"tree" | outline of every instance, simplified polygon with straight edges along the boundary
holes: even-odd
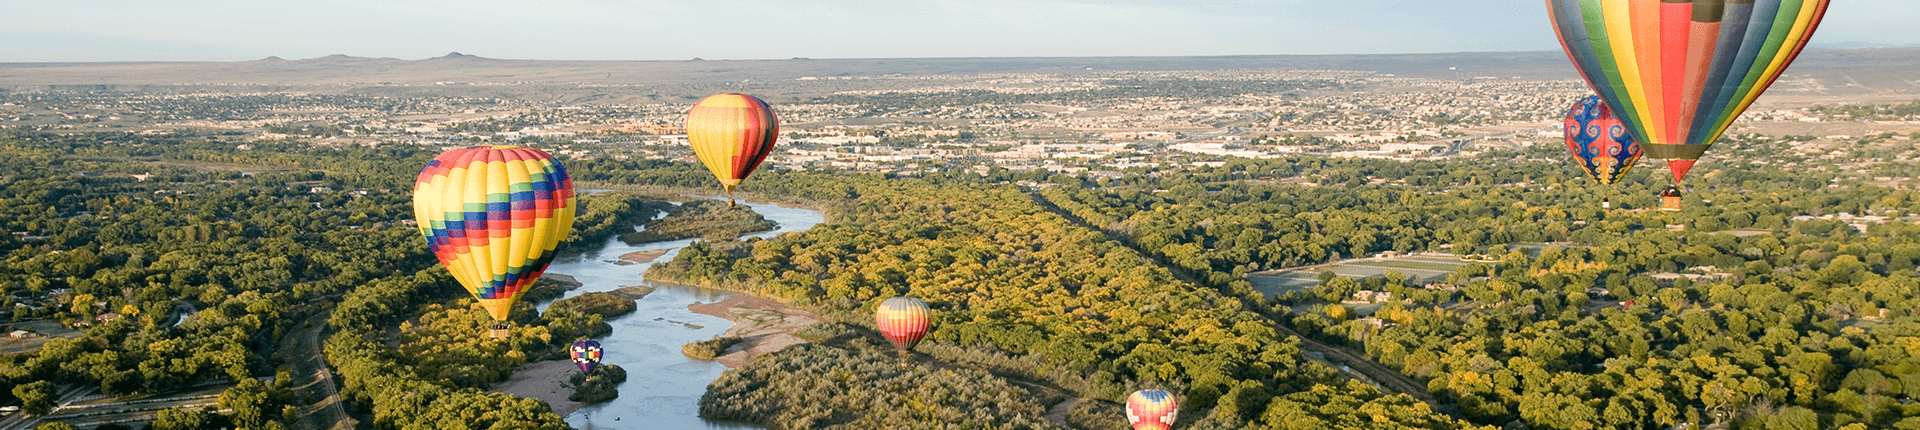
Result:
[[[22,410],[25,414],[37,416],[49,413],[53,405],[54,386],[51,381],[42,380],[15,386],[12,391],[13,395],[22,401]]]
[[[252,378],[245,378],[234,386],[222,392],[219,396],[219,406],[223,409],[231,410],[230,416],[235,424],[243,428],[251,428],[259,426],[268,420],[267,411],[271,410],[268,387],[258,379]]]
[[[164,409],[155,414],[155,418],[151,423],[153,430],[197,430],[209,421],[209,414],[203,410],[177,409]]]

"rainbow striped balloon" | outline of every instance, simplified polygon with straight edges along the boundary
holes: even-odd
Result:
[[[1677,183],[1710,146],[1782,73],[1803,49],[1826,11],[1829,0],[1546,0],[1563,47],[1587,82],[1596,90],[1638,140],[1644,144],[1646,155],[1667,160]]]
[[[687,124],[688,139],[697,156],[720,181],[729,194],[765,160],[772,150],[779,133],[778,117],[766,103],[752,96],[734,93],[724,93],[707,97],[696,104],[689,113]]]
[[[538,279],[555,254],[558,243],[570,232],[576,208],[573,184],[565,169],[545,151],[517,146],[494,146],[451,150],[436,157],[420,172],[414,188],[415,218],[433,254],[459,282],[473,294],[497,322],[494,335],[499,336],[513,304]]]
[[[1130,395],[1126,401],[1125,410],[1129,422],[1135,430],[1169,430],[1177,419],[1178,411],[1178,403],[1172,394],[1163,390],[1151,389],[1137,391]]]
[[[602,361],[603,350],[601,344],[596,341],[590,340],[583,340],[577,342],[572,345],[569,352],[572,360],[582,372],[589,372]]]
[[[930,309],[924,301],[910,297],[894,297],[883,302],[876,311],[877,325],[882,334],[887,338],[900,353],[904,354],[924,338],[930,328]]]

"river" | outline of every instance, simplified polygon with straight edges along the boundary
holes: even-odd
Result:
[[[637,302],[636,312],[609,321],[614,333],[598,340],[604,347],[603,363],[617,364],[627,371],[629,379],[618,387],[619,397],[609,402],[585,407],[566,417],[566,422],[575,428],[722,429],[754,429],[759,427],[744,424],[708,421],[698,416],[698,403],[708,384],[718,378],[727,367],[714,362],[688,359],[681,352],[681,345],[718,336],[732,326],[730,321],[689,311],[688,304],[723,301],[733,292],[643,281],[642,274],[654,263],[630,263],[618,257],[635,251],[666,249],[672,250],[653,262],[668,262],[693,239],[628,245],[612,237],[603,248],[554,261],[547,272],[572,276],[583,286],[564,295],[571,298],[586,292],[609,292],[625,286],[646,285],[656,290]],[[823,215],[816,211],[740,201],[768,219],[778,223],[777,230],[745,236],[766,238],[785,232],[806,230],[824,221]],[[543,312],[549,302],[536,305]]]

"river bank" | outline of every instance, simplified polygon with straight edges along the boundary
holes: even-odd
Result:
[[[567,399],[575,392],[568,379],[579,371],[578,367],[569,360],[553,360],[531,363],[524,365],[512,375],[510,379],[493,387],[489,392],[504,393],[546,401],[556,415],[566,416],[584,407],[584,404]]]
[[[698,303],[689,305],[688,309],[696,313],[728,319],[734,324],[721,336],[740,338],[738,342],[713,360],[730,368],[740,367],[763,355],[783,349],[789,346],[807,342],[793,335],[799,330],[823,320],[804,310],[771,300],[742,293],[736,293],[725,300],[713,303]]]
[[[628,261],[634,263],[650,263],[666,254],[670,250],[664,249],[653,249],[651,250],[645,250],[628,253],[620,256],[620,260]]]
[[[758,429],[753,425],[705,420],[699,416],[699,401],[713,381],[729,368],[721,363],[691,359],[681,354],[681,345],[742,332],[727,333],[737,324],[728,318],[693,312],[688,305],[722,303],[744,293],[668,283],[646,282],[643,275],[653,266],[673,260],[679,251],[696,240],[691,239],[631,244],[609,236],[597,247],[560,255],[549,267],[547,273],[568,275],[583,286],[565,292],[561,299],[596,292],[612,293],[635,300],[636,312],[607,320],[614,330],[598,340],[604,347],[603,363],[617,365],[627,370],[629,379],[617,386],[620,396],[604,403],[576,406],[564,401],[571,391],[565,379],[532,377],[523,372],[538,372],[545,363],[529,363],[512,378],[527,386],[517,389],[524,395],[547,400],[574,428],[630,428],[637,422],[649,428],[728,429]],[[810,210],[744,201],[739,203],[778,223],[775,231],[749,234],[741,240],[806,230],[825,221],[822,213]],[[643,263],[620,257],[636,253],[661,255]],[[544,312],[553,302],[541,299],[534,306]],[[740,358],[763,354],[747,351]],[[720,307],[723,316],[734,306]],[[576,371],[567,361],[556,362]],[[782,340],[770,339],[769,347]],[[545,380],[549,385],[536,385]]]

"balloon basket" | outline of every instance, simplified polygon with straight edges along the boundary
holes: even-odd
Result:
[[[1671,186],[1660,194],[1661,198],[1659,210],[1664,211],[1681,211],[1683,201],[1681,192],[1677,186]]]
[[[491,326],[488,331],[488,337],[498,339],[511,337],[511,333],[509,329],[506,325],[503,324],[499,325]]]

